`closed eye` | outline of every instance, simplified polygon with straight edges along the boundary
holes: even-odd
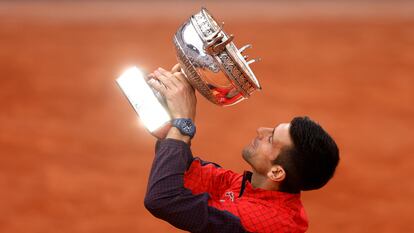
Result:
[[[270,137],[269,135],[269,143],[272,144],[273,142],[273,136],[275,132],[276,127],[274,127],[272,133]]]

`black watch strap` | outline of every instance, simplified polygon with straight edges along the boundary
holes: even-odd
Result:
[[[181,134],[189,136],[192,139],[194,136],[196,132],[196,128],[194,124],[191,119],[187,118],[176,118],[172,120],[172,126],[177,128],[180,132]]]

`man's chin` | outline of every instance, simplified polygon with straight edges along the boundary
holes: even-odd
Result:
[[[249,147],[247,147],[243,149],[242,154],[243,159],[247,162],[250,163],[251,157],[252,159],[253,152],[251,148]]]

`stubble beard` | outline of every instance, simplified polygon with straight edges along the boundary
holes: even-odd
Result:
[[[242,156],[245,161],[250,164],[251,159],[253,155],[253,151],[254,152],[250,145],[246,146],[242,151]]]

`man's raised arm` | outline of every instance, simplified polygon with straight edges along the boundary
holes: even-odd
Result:
[[[194,159],[189,144],[191,137],[182,133],[176,127],[172,127],[168,133],[166,139],[157,141],[156,150],[156,154],[153,163],[148,183],[147,191],[144,203],[146,208],[155,216],[164,220],[181,229],[193,232],[246,232],[242,226],[239,219],[226,211],[222,211],[208,205],[209,194],[205,192],[197,195],[192,194],[191,190],[185,188],[184,183],[184,174]],[[193,88],[187,82],[183,74],[177,72],[173,74],[159,68],[152,76],[161,82],[153,81],[149,81],[150,85],[152,86],[165,96],[171,114],[173,118],[181,118],[194,120],[195,116],[196,99]]]

